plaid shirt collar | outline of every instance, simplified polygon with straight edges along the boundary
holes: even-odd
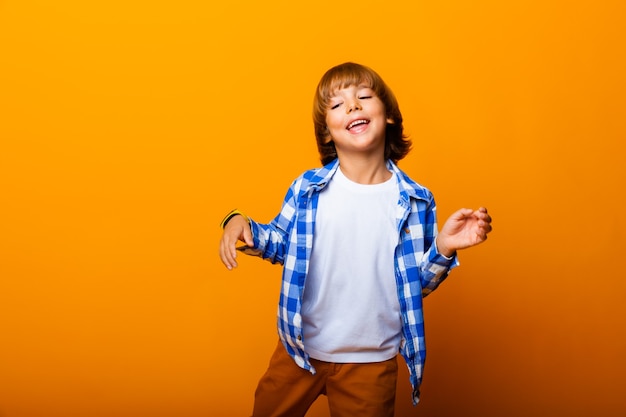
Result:
[[[386,164],[388,169],[395,174],[398,179],[400,192],[400,197],[405,207],[409,206],[411,198],[425,200],[429,200],[429,192],[425,188],[414,181],[403,172],[399,168],[393,161],[388,160]],[[319,191],[325,187],[333,177],[339,166],[339,159],[336,159],[331,162],[319,170],[310,180],[306,193],[312,190]]]

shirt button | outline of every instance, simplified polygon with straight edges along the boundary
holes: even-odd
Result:
[[[410,229],[409,228],[405,228],[404,231],[406,234],[410,234]]]
[[[298,335],[297,338],[298,341],[301,341],[302,340],[302,336],[300,335]]]

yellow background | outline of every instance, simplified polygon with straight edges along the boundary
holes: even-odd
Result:
[[[228,273],[218,260],[219,220],[235,206],[264,222],[274,216],[293,177],[318,164],[310,114],[314,87],[326,68],[351,59],[376,69],[397,94],[415,149],[399,166],[435,193],[441,221],[459,207],[486,205],[494,216],[494,232],[484,245],[461,253],[462,266],[426,302],[428,356],[421,404],[412,408],[403,365],[397,400],[398,416],[626,416],[626,283],[623,265],[626,113],[624,1],[451,1],[273,2],[2,0],[0,4],[0,417],[152,417],[247,416],[251,409],[254,389],[275,345],[275,315],[281,268],[252,258],[241,259],[239,269]],[[310,416],[327,416],[324,398],[315,404]]]

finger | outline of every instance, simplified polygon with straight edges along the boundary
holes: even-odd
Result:
[[[254,246],[254,240],[253,242],[252,232],[250,228],[245,228],[243,231],[243,240],[246,244],[247,245],[251,247]]]
[[[486,221],[490,223],[492,220],[492,219],[486,208],[483,207],[482,209],[484,210],[483,212],[485,216]]]
[[[236,260],[238,254],[236,246],[240,239],[242,239],[245,230],[236,222],[237,218],[234,218],[226,227],[222,239],[222,245],[223,261],[229,270],[238,266]]]
[[[491,217],[488,213],[486,208],[482,207],[480,208],[474,212],[474,216],[479,219],[489,223],[491,222]]]
[[[225,245],[223,241],[220,242],[220,246],[219,253],[220,259],[227,269],[231,269],[232,268]]]
[[[237,256],[236,243],[237,245],[238,240],[234,240],[233,242],[229,244],[229,248],[232,260],[236,267],[236,263],[235,259]]]
[[[492,226],[487,222],[479,221],[478,227],[479,226],[478,232],[486,237],[486,235],[492,231]]]
[[[471,209],[467,208],[462,208],[458,210],[451,216],[451,217],[458,220],[468,217],[469,217],[475,212]]]
[[[235,245],[230,243],[228,238],[227,240],[226,236],[221,242],[220,247],[220,257],[224,265],[230,270],[238,266],[235,260],[236,254],[236,250],[233,249]]]

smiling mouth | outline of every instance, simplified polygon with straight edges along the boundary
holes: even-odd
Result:
[[[349,123],[346,129],[349,130],[356,126],[364,124],[369,124],[369,120],[363,119],[358,119]]]

